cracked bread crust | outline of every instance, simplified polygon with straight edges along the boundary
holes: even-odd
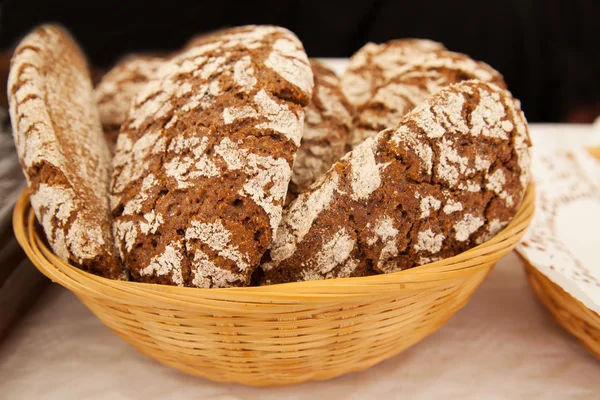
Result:
[[[507,92],[494,85],[477,81],[466,81],[443,89],[405,116],[396,128],[382,131],[374,138],[369,138],[332,167],[318,182],[303,193],[285,209],[283,219],[271,248],[263,260],[264,284],[389,273],[453,256],[493,237],[512,219],[520,205],[529,181],[529,138],[527,124],[518,102]]]
[[[164,62],[164,58],[158,57],[132,55],[123,59],[104,75],[94,90],[94,96],[105,135],[110,149],[114,150],[121,125],[126,121],[131,102],[144,86],[157,72],[159,68]]]
[[[104,140],[98,112],[93,99],[91,79],[85,59],[78,46],[68,34],[58,26],[44,25],[26,36],[16,49],[13,57],[8,84],[8,95],[15,142],[21,165],[28,182],[31,204],[53,250],[58,257],[84,270],[106,277],[116,279],[124,275],[114,244],[108,200],[108,190],[110,175],[110,154]]]
[[[288,202],[322,175],[346,153],[346,142],[352,123],[352,107],[341,91],[339,77],[323,63],[317,60],[310,60],[315,82],[311,101],[305,111],[305,126],[300,146],[297,151],[290,184],[288,190]],[[166,59],[146,56],[130,56],[120,62],[104,76],[95,90],[95,96],[109,145],[114,149],[120,126],[125,122],[131,101],[141,91],[143,87],[157,72]],[[208,37],[204,36],[191,42],[197,45],[206,41]]]
[[[401,67],[396,68],[395,75],[375,89],[371,98],[360,106],[357,110],[353,128],[348,141],[352,149],[367,138],[375,136],[381,130],[395,127],[403,116],[416,106],[427,100],[430,96],[445,86],[467,80],[474,79],[492,83],[502,88],[507,88],[501,75],[486,63],[476,61],[465,55],[443,50],[416,54]]]
[[[288,197],[294,198],[326,172],[337,161],[346,153],[346,142],[352,123],[353,109],[341,91],[339,77],[330,69],[320,61],[311,59],[311,65],[314,77],[314,87],[311,101],[306,109],[306,113],[303,137],[294,162],[292,177],[288,191]]]
[[[361,48],[350,58],[348,66],[341,78],[342,89],[347,98],[354,106],[359,107],[373,97],[375,90],[390,79],[398,75],[400,70],[416,56],[434,51],[445,50],[444,46],[440,43],[423,39],[399,39],[380,44],[368,43]]]
[[[294,34],[285,29],[271,26],[248,26],[220,32],[197,43],[166,61],[137,95],[119,135],[113,166],[111,206],[115,217],[114,231],[118,247],[135,280],[184,286],[207,287],[245,286],[272,240],[281,219],[282,207],[290,178],[293,158],[301,139],[304,122],[304,109],[312,95],[313,78],[309,63],[301,43]]]

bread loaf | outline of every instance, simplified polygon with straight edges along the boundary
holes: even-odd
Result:
[[[121,129],[113,162],[112,198],[111,203],[115,220],[114,230],[119,249],[135,280],[184,286],[209,287],[245,286],[272,240],[281,219],[282,207],[290,178],[293,158],[301,139],[304,122],[304,108],[310,101],[314,78],[300,40],[286,29],[269,26],[248,26],[220,32],[170,58],[148,82],[134,100],[127,119]]]
[[[432,51],[445,50],[444,46],[440,43],[423,39],[399,39],[380,44],[367,43],[350,58],[348,65],[341,79],[343,91],[347,98],[354,106],[359,107],[373,97],[375,90],[390,79],[398,75],[398,70],[402,68],[415,57]]]
[[[319,178],[337,161],[346,153],[346,144],[349,132],[352,125],[352,117],[353,111],[351,106],[341,91],[339,77],[323,63],[314,59],[310,60],[314,78],[314,87],[311,101],[306,110],[304,132],[300,146],[298,150],[293,168],[292,179],[288,190],[290,197],[294,197]]]
[[[451,84],[472,79],[493,83],[502,88],[507,88],[501,75],[487,64],[473,60],[468,56],[443,50],[439,50],[417,54],[395,69],[395,75],[388,71],[389,78],[373,91],[370,99],[358,107],[354,124],[349,140],[350,147],[355,147],[367,138],[375,136],[381,130],[395,127],[403,116],[412,109],[426,100],[433,94],[442,88]]]
[[[99,112],[104,132],[110,148],[114,150],[120,128],[127,118],[131,102],[147,82],[156,74],[158,69],[163,64],[163,58],[147,56],[132,56],[123,59],[114,67],[104,75],[94,91],[94,96]]]
[[[315,82],[311,101],[307,107],[303,137],[297,152],[287,198],[293,198],[329,169],[333,163],[341,158],[346,152],[346,144],[352,121],[352,108],[341,91],[339,77],[323,63],[316,60],[310,60]],[[107,139],[114,148],[121,123],[125,122],[131,101],[154,75],[167,58],[140,56],[129,56],[122,60],[104,76],[95,90],[95,95]],[[209,35],[191,40],[187,48],[199,45],[209,39]]]
[[[384,130],[373,138],[369,138],[332,167],[324,176],[287,207],[273,244],[263,263],[265,284],[389,273],[453,256],[489,239],[505,227],[519,208],[529,181],[529,140],[527,124],[518,102],[507,92],[494,85],[478,81],[468,81],[444,88],[404,117],[396,128]]]
[[[31,203],[38,219],[55,254],[62,259],[90,272],[111,278],[123,277],[123,270],[115,249],[111,228],[108,194],[110,175],[110,154],[104,140],[98,112],[93,99],[91,79],[86,62],[78,46],[68,34],[57,26],[45,25],[35,30],[23,39],[14,53],[8,84],[10,112],[17,152],[28,183]]]

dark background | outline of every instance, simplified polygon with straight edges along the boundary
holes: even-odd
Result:
[[[249,1],[215,0],[209,2],[155,1],[86,1],[72,2],[7,0],[0,2],[0,47],[7,61],[12,48],[21,37],[38,24],[45,22],[60,22],[78,39],[95,67],[107,68],[123,54],[134,51],[159,51],[176,49],[195,34],[225,27],[247,24],[274,24],[284,26],[295,32],[303,42],[310,57],[348,57],[368,41],[380,42],[402,37],[422,37],[442,42],[451,50],[466,53],[493,66],[504,75],[510,89],[521,100],[528,119],[535,122],[546,121],[590,122],[600,111],[600,0],[486,0],[336,1]]]

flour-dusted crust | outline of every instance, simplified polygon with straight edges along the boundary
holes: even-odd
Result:
[[[289,191],[290,197],[294,197],[311,184],[346,153],[346,142],[352,123],[352,107],[341,91],[339,77],[323,63],[316,60],[310,60],[315,82],[312,99],[306,110],[304,134],[296,155]],[[120,127],[126,120],[131,101],[143,87],[157,72],[160,66],[165,62],[166,58],[143,56],[131,56],[122,60],[104,76],[95,90],[95,97],[109,145],[115,146]],[[211,38],[205,35],[194,39],[188,44],[187,48],[200,45]]]
[[[397,76],[407,63],[411,62],[413,58],[422,54],[445,49],[441,43],[423,39],[399,39],[380,44],[368,43],[360,49],[351,57],[347,68],[342,76],[342,88],[349,101],[355,106],[360,106],[368,101],[373,95],[377,88],[392,78]]]
[[[94,90],[94,96],[100,115],[101,122],[108,142],[111,149],[115,146],[120,128],[127,118],[130,105],[133,99],[142,88],[157,72],[165,60],[161,57],[156,57],[141,55],[137,56],[133,55],[125,58],[104,75]]]
[[[517,101],[507,92],[494,85],[476,81],[467,81],[443,89],[404,117],[396,128],[382,131],[374,138],[369,138],[332,167],[322,178],[287,207],[275,240],[263,263],[264,284],[394,272],[455,255],[494,236],[512,219],[520,205],[529,181],[529,151],[530,143],[526,121]]]
[[[249,26],[220,32],[170,58],[135,98],[127,120],[121,128],[114,159],[111,203],[115,219],[114,230],[119,249],[134,278],[142,281],[201,287],[221,287],[245,285],[271,242],[281,219],[283,203],[291,175],[291,166],[303,132],[304,108],[312,98],[313,76],[307,57],[298,38],[283,28],[268,26]]]
[[[341,91],[339,77],[330,69],[321,62],[315,59],[310,60],[314,78],[314,86],[312,99],[306,110],[304,133],[295,161],[289,189],[290,197],[294,197],[323,175],[328,169],[346,153],[346,142],[352,123],[353,109]]]
[[[108,188],[110,176],[110,155],[104,140],[99,118],[92,94],[92,86],[86,62],[78,46],[68,34],[57,26],[47,25],[37,29],[24,38],[14,53],[8,84],[10,112],[17,152],[29,186],[31,204],[53,250],[60,258],[88,271],[111,278],[119,278],[123,272],[115,250],[111,227],[108,199]]]
[[[507,88],[501,75],[486,63],[476,61],[465,55],[443,50],[415,54],[400,67],[395,68],[395,76],[391,77],[374,90],[370,99],[360,106],[357,110],[353,128],[349,138],[350,147],[355,147],[367,138],[375,136],[381,130],[395,127],[403,116],[443,87],[466,80],[474,79],[492,83],[502,88]]]

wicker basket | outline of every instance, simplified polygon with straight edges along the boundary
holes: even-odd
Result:
[[[554,319],[565,329],[576,337],[591,353],[600,359],[600,315],[591,310],[578,300],[573,297],[535,268],[525,259],[522,257],[529,282],[540,301],[550,312]]]
[[[35,217],[30,207],[28,192],[24,193],[16,205],[13,222],[16,236],[29,257],[39,270],[52,280],[72,291],[97,317],[118,335],[148,357],[186,373],[222,382],[234,382],[257,386],[287,385],[313,380],[322,380],[365,369],[399,353],[437,330],[465,304],[496,262],[515,247],[526,230],[533,216],[535,195],[531,184],[519,213],[506,228],[491,240],[457,256],[427,265],[391,274],[366,277],[292,283],[260,287],[213,289],[197,289],[110,280],[84,272],[61,261],[48,249],[37,228]]]
[[[533,289],[541,303],[547,308],[559,325],[572,334],[594,355],[600,359],[600,315],[591,310],[578,300],[573,297],[548,278],[536,268],[530,264],[528,260],[519,254],[520,257],[524,264],[529,283]],[[587,151],[594,157],[600,160],[600,147],[586,147]]]

